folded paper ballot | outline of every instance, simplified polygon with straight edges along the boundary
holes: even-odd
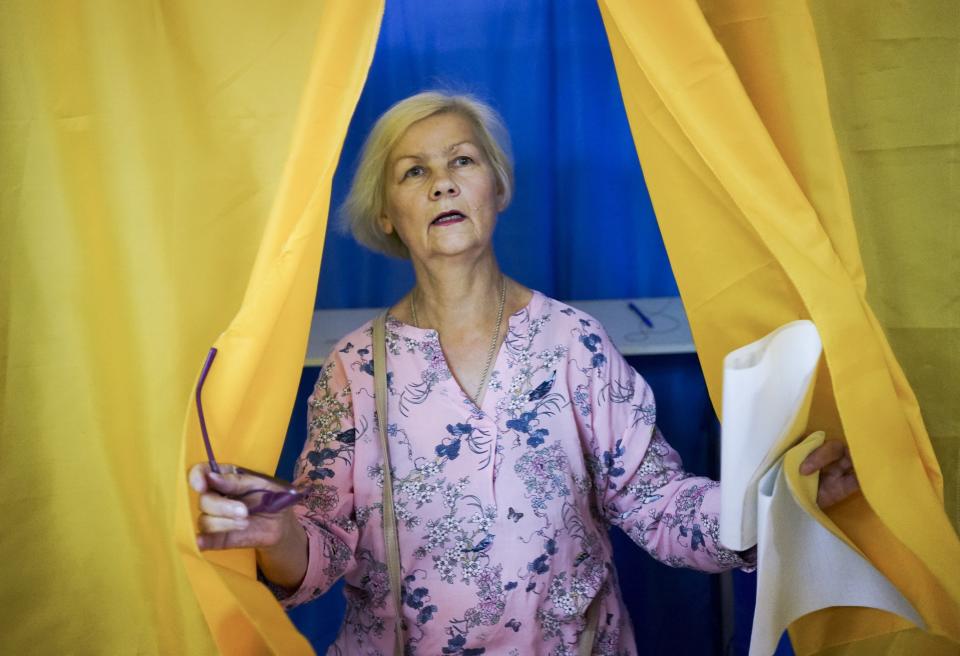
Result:
[[[816,505],[818,475],[800,476],[799,467],[804,458],[825,440],[820,431],[795,444],[805,433],[815,375],[822,348],[815,326],[807,320],[789,323],[760,340],[730,353],[724,360],[723,413],[721,457],[721,492],[720,541],[728,548],[742,550],[757,545],[757,599],[749,656],[767,656],[774,653],[783,630],[799,617],[824,608],[836,606],[858,606],[875,608],[901,615],[923,629],[924,625],[913,607]]]
[[[765,337],[728,354],[724,360],[722,414],[720,542],[728,548],[741,551],[757,544],[757,488],[760,479],[802,433],[807,422],[815,374],[822,349],[820,337],[813,322],[802,320],[786,324]]]
[[[750,645],[749,656],[768,656],[774,653],[782,633],[792,622],[809,613],[832,606],[860,606],[880,609],[903,616],[921,628],[926,627],[913,607],[843,534],[816,504],[818,475],[804,476],[799,475],[800,464],[808,454],[824,442],[824,432],[818,431],[790,450],[762,478],[759,486],[758,561],[757,600]]]

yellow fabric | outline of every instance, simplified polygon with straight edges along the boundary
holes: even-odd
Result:
[[[829,636],[848,624],[869,622],[876,627],[884,627],[883,621],[890,621],[889,629],[897,633],[884,632],[879,635],[830,648],[817,650],[821,655],[842,656],[871,656],[878,654],[904,656],[955,656],[958,647],[954,641],[915,629],[898,630],[902,625],[890,616],[884,616],[869,610],[857,608],[836,608],[828,611],[813,614],[815,621],[807,623],[801,631],[826,634],[817,642],[829,642]],[[798,468],[807,455],[824,442],[826,434],[817,430],[785,454],[783,465],[788,485],[794,497],[811,517],[816,518],[819,523],[861,555],[865,556],[843,531],[816,504],[819,476],[801,476]]]
[[[933,633],[960,643],[960,543],[942,508],[942,477],[912,392],[865,298],[865,283],[839,150],[833,128],[814,24],[804,4],[785,0],[642,2],[600,0],[601,7],[636,145],[715,405],[720,397],[722,355],[793,319],[808,318],[815,322],[823,339],[825,365],[819,374],[808,428],[847,439],[864,493],[828,513],[839,528],[913,603]],[[876,611],[830,609],[795,622],[790,632],[798,654],[910,627],[907,622]]]
[[[204,388],[204,409],[208,428],[219,438],[218,459],[272,472],[279,457],[306,350],[323,245],[332,179],[338,160],[340,148],[373,55],[383,6],[379,0],[328,3],[321,18],[311,74],[306,86],[294,142],[274,208],[264,234],[242,306],[226,330],[216,340],[218,355]],[[186,481],[182,477],[178,484],[176,539],[200,603],[222,653],[303,653],[312,651],[306,641],[296,632],[268,590],[257,582],[253,550],[199,554],[193,539],[197,504],[188,502]],[[182,470],[205,458],[195,408],[192,403],[185,418]]]
[[[228,323],[208,396],[219,457],[269,469],[279,450],[299,373],[319,261],[330,176],[373,49],[382,3],[299,1],[260,5],[213,0],[42,2],[23,0],[0,5],[0,403],[4,531],[0,531],[0,597],[4,611],[1,642],[5,653],[174,654],[293,652],[310,650],[266,592],[251,583],[246,561],[241,574],[207,563],[195,550],[185,480],[186,463],[201,460],[199,435],[189,426],[187,448],[181,438],[185,406],[206,351]],[[271,215],[301,96],[305,99],[293,155]]]
[[[960,198],[960,128],[956,119],[960,110],[960,5],[954,0],[928,0],[912,3],[877,3],[872,0],[820,1],[810,2],[824,68],[830,104],[869,280],[867,295],[915,391],[944,476],[946,507],[955,529],[960,529],[960,331],[960,227],[956,219]]]

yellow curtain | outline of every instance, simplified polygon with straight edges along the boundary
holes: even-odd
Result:
[[[202,459],[198,435],[185,408],[203,355],[226,326],[207,399],[219,456],[269,470],[281,445],[301,366],[323,238],[330,177],[375,44],[382,2],[293,1],[277,6],[206,0],[4,2],[0,8],[0,429],[4,527],[0,533],[4,652],[188,654],[310,651],[268,594],[250,580],[249,559],[205,561],[193,546],[185,464]]]
[[[916,393],[929,434],[944,474],[946,508],[955,528],[960,529],[960,328],[960,227],[956,219],[960,203],[960,34],[960,4],[953,0],[929,0],[909,4],[877,3],[871,0],[848,0],[840,3],[821,0],[809,3],[818,38],[832,114],[869,281],[867,295]]]
[[[869,638],[845,653],[877,653],[878,645],[895,645],[906,653],[950,653],[960,640],[960,543],[944,511],[941,473],[912,391],[866,298],[866,283],[838,141],[834,129],[815,23],[805,3],[788,0],[713,0],[672,2],[599,0],[636,145],[713,399],[719,401],[722,356],[793,318],[811,318],[817,325],[824,340],[825,362],[818,379],[809,428],[847,439],[858,470],[864,494],[830,511],[831,517],[917,608],[931,632],[909,631],[907,621],[867,609],[830,609],[808,616],[790,627],[795,649],[802,655]],[[856,18],[862,22],[883,11],[872,5]]]
[[[842,3],[818,1],[808,3],[815,26],[838,144],[849,184],[851,204],[868,280],[867,296],[919,400],[925,424],[943,472],[945,508],[955,530],[960,528],[960,415],[957,411],[960,388],[960,303],[955,281],[960,280],[960,228],[954,218],[960,205],[960,130],[956,119],[960,107],[960,5],[952,0],[930,0],[920,3],[898,4],[856,0]],[[910,632],[857,643],[858,653],[913,654],[955,653],[958,647]],[[831,655],[851,654],[854,650],[841,647],[823,652]],[[960,580],[960,563],[954,561],[954,577]]]

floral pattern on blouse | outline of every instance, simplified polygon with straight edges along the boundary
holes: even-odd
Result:
[[[504,654],[574,655],[588,605],[599,596],[601,608],[594,653],[607,656],[636,654],[633,630],[619,592],[607,529],[615,524],[652,555],[668,565],[712,572],[750,565],[718,543],[719,484],[684,473],[679,457],[656,428],[655,402],[650,388],[616,351],[600,324],[588,315],[535,292],[528,306],[512,315],[480,408],[466,396],[447,366],[437,333],[387,319],[388,433],[402,566],[402,609],[409,656]],[[375,412],[370,321],[341,340],[328,358],[309,400],[308,438],[296,469],[297,480],[311,490],[295,510],[309,537],[308,569],[300,588],[282,601],[288,607],[313,599],[344,576],[347,601],[346,618],[329,655],[391,656],[397,613],[390,594],[382,522],[383,469]]]

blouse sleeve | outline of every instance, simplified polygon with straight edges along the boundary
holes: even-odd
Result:
[[[306,573],[299,588],[287,596],[273,588],[283,605],[288,608],[307,602],[321,595],[354,566],[358,534],[354,511],[353,463],[356,434],[350,385],[335,350],[323,367],[308,402],[307,440],[295,468],[296,484],[307,490],[304,500],[293,509],[308,538],[308,563]]]
[[[752,555],[734,552],[721,546],[718,539],[719,483],[707,478],[694,476],[685,472],[679,455],[665,440],[656,425],[656,405],[651,388],[610,343],[607,335],[600,330],[593,348],[603,355],[591,378],[592,454],[588,454],[602,515],[608,522],[621,528],[630,538],[658,560],[673,567],[686,567],[708,572],[718,572],[734,568],[752,569]]]

